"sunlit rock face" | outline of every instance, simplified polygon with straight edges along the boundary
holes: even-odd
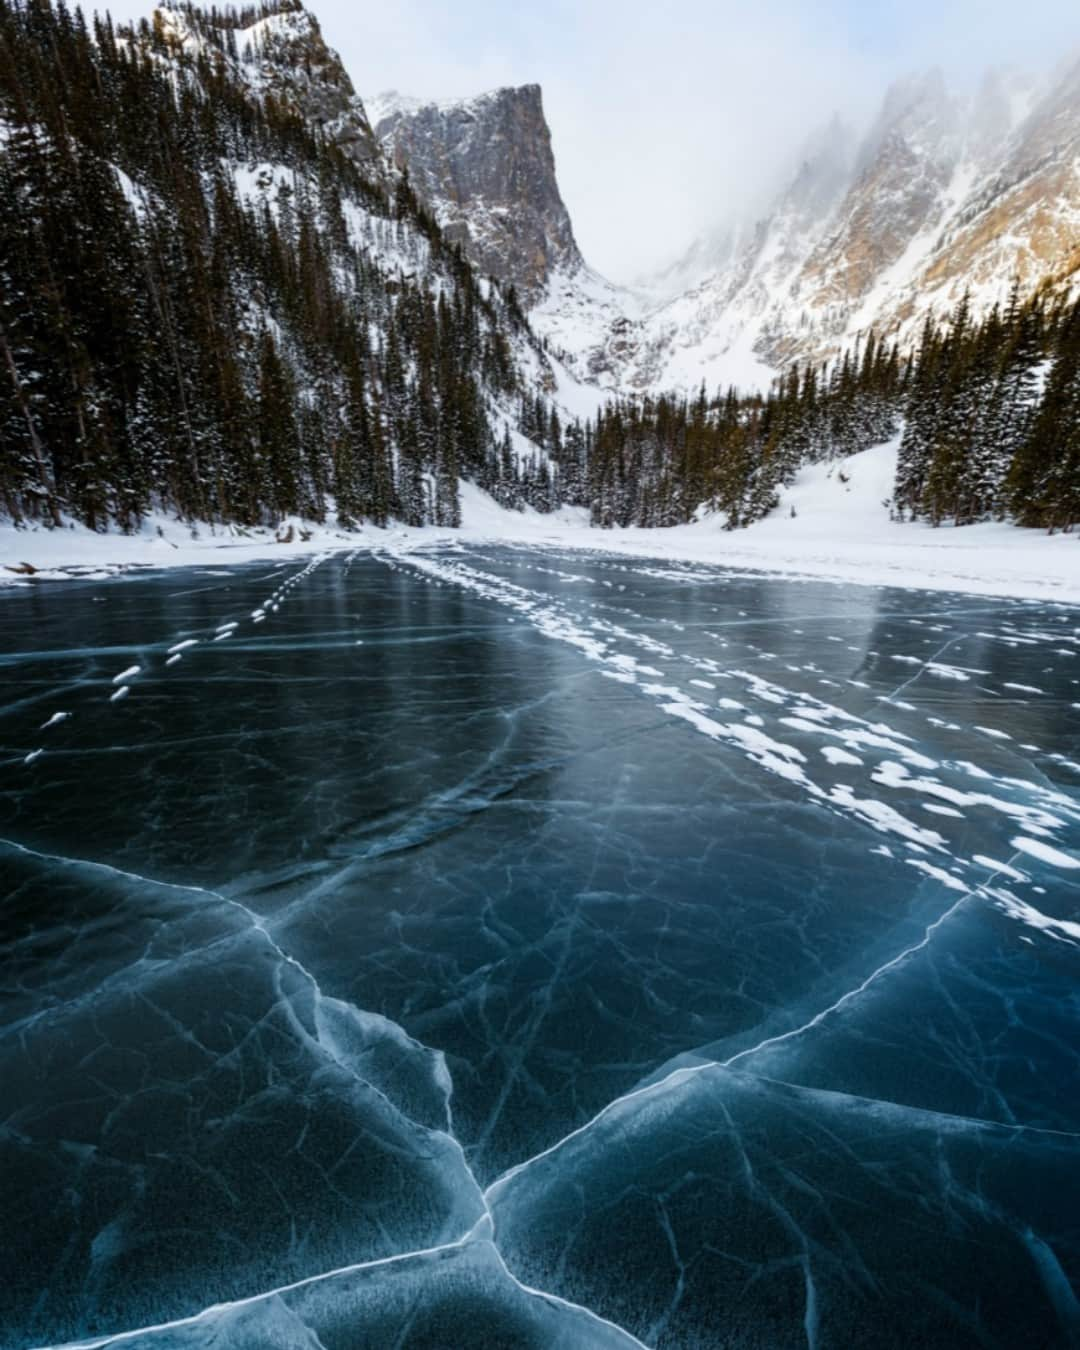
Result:
[[[646,317],[632,378],[645,385],[690,381],[690,372],[703,367],[741,378],[752,353],[764,364],[758,379],[795,361],[828,360],[872,331],[910,342],[927,313],[947,314],[966,292],[977,316],[1006,301],[1015,280],[1023,297],[1045,282],[1067,287],[1080,266],[1077,238],[1080,208],[1076,147],[1080,131],[1080,84],[1075,68],[1048,90],[1004,73],[990,75],[973,97],[962,99],[950,92],[938,71],[901,81],[887,91],[874,124],[858,139],[838,121],[810,140],[791,181],[738,250],[718,250],[711,267],[695,264],[699,277],[689,289]]]
[[[1080,615],[1063,605],[737,575],[719,568],[548,548],[415,545],[380,531],[377,549],[293,562],[30,584],[0,593],[5,787],[0,796],[0,1069],[5,1109],[0,1156],[11,1241],[2,1252],[0,1344],[35,1347],[113,1335],[136,1347],[629,1347],[921,1345],[1066,1348],[1076,1344],[1080,1193],[1080,695]]]

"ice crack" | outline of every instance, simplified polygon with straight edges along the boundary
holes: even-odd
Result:
[[[570,1142],[586,1133],[599,1121],[626,1103],[659,1094],[697,1074],[716,1068],[729,1068],[769,1047],[801,1037],[854,1000],[890,971],[898,967],[929,944],[935,932],[975,895],[986,892],[999,875],[1005,875],[1018,855],[1014,854],[999,872],[958,898],[940,916],[927,926],[921,939],[878,967],[855,987],[847,991],[804,1023],[785,1032],[768,1037],[724,1060],[707,1060],[697,1064],[676,1068],[656,1082],[644,1085],[616,1098],[589,1120],[545,1149],[509,1169],[487,1187],[484,1195],[489,1206],[496,1200],[500,1192],[517,1176],[540,1161],[555,1154]],[[1019,1125],[1002,1127],[1023,1130],[1028,1127]]]
[[[211,1305],[194,1314],[162,1323],[112,1333],[89,1339],[36,1348],[39,1350],[98,1350],[102,1347],[119,1345],[141,1337],[198,1325],[222,1313],[253,1306],[263,1301],[315,1286],[333,1279],[414,1259],[435,1256],[462,1248],[476,1237],[477,1230],[489,1220],[486,1214],[469,1232],[452,1242],[340,1267],[239,1299]]]
[[[606,1327],[624,1337],[628,1347],[649,1348],[623,1328],[587,1308],[549,1292],[528,1287],[509,1270],[494,1241],[494,1221],[487,1196],[473,1172],[460,1141],[453,1135],[448,1117],[447,1128],[441,1132],[455,1148],[465,1175],[474,1185],[480,1216],[465,1234],[449,1242],[340,1267],[235,1300],[208,1306],[195,1314],[154,1325],[112,1333],[82,1341],[64,1343],[62,1350],[99,1350],[103,1347],[120,1345],[145,1336],[198,1325],[225,1312],[246,1307],[349,1274],[460,1250],[473,1241],[489,1241],[502,1271],[524,1293],[572,1311]],[[363,1011],[324,994],[315,976],[298,960],[279,945],[267,929],[265,918],[242,902],[205,887],[157,880],[104,863],[47,853],[7,839],[0,839],[0,844],[24,855],[62,866],[90,868],[142,884],[203,896],[240,910],[281,959],[300,973],[309,983],[319,1004],[339,1004],[363,1016]],[[316,1013],[317,1043],[339,1066],[385,1100],[389,1109],[398,1110],[374,1084],[361,1077],[340,1053],[331,1034]],[[301,1034],[310,1035],[300,1026]]]

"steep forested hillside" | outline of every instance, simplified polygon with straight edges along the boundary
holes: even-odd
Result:
[[[419,205],[405,177],[390,171],[368,136],[362,107],[310,17],[292,0],[237,12],[163,11],[131,31],[42,0],[0,0],[0,499],[8,516],[58,521],[67,512],[91,527],[132,526],[153,503],[192,518],[252,523],[295,513],[320,520],[331,497],[341,520],[457,523],[457,476],[465,472],[508,499],[529,491],[520,456],[499,453],[521,389],[538,390],[551,380],[548,365],[511,294],[479,278]]]

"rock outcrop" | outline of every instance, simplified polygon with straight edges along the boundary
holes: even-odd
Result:
[[[582,264],[569,217],[559,191],[549,129],[544,114],[539,85],[500,89],[462,102],[420,102],[389,93],[368,100],[373,132],[394,164],[407,170],[415,190],[436,216],[449,238],[457,240],[470,260],[484,272],[516,286],[527,303],[537,300],[555,270],[573,270]]]

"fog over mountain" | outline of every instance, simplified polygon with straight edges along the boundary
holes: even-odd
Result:
[[[1080,41],[1074,8],[1067,0],[1035,0],[1018,19],[1015,5],[1002,0],[862,6],[851,0],[768,0],[753,6],[692,0],[677,7],[629,6],[605,0],[579,6],[562,0],[510,10],[489,0],[470,0],[449,10],[429,0],[380,5],[368,0],[330,0],[318,7],[323,32],[364,96],[390,89],[425,99],[460,99],[508,85],[541,84],[562,189],[583,253],[605,276],[630,284],[674,262],[704,231],[761,213],[790,174],[808,133],[835,113],[862,129],[874,115],[883,89],[896,78],[939,64],[953,89],[973,89],[988,68],[1005,65],[1045,73]],[[140,0],[119,0],[108,6],[116,18],[139,18],[149,7]]]
[[[1072,285],[1077,272],[1080,217],[1080,61],[1041,77],[991,69],[973,86],[953,85],[937,66],[898,78],[880,89],[875,114],[858,125],[836,114],[804,136],[769,201],[735,200],[672,262],[628,288],[612,281],[596,265],[564,197],[540,85],[510,87],[464,100],[419,100],[390,92],[367,99],[374,134],[400,171],[407,169],[420,197],[480,270],[518,288],[536,329],[580,380],[625,392],[723,385],[766,388],[776,372],[797,363],[830,361],[875,334],[898,339],[907,350],[926,316],[940,319],[968,294],[975,316],[1005,305],[1015,282],[1024,298],[1043,286]]]

